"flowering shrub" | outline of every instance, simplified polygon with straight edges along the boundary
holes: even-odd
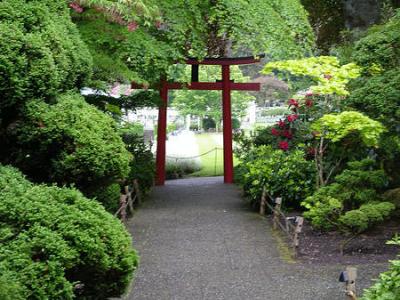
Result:
[[[288,208],[299,208],[300,202],[312,193],[314,189],[315,168],[313,162],[307,161],[304,157],[303,151],[295,150],[287,153],[279,150],[274,150],[269,146],[261,146],[253,149],[249,152],[245,159],[237,168],[239,176],[236,178],[254,205],[259,205],[260,200],[263,187],[265,186],[270,197],[283,197],[283,205]]]

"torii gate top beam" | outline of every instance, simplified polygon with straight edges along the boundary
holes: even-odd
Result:
[[[192,58],[187,59],[184,63],[191,65],[237,65],[252,64],[260,62],[261,58],[265,57],[265,55],[263,54],[256,57],[250,56],[246,57],[228,58],[204,58],[203,60],[199,60]]]

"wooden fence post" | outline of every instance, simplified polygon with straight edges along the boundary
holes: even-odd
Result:
[[[282,199],[281,197],[277,197],[275,200],[275,206],[273,212],[273,229],[275,229],[276,230],[278,226],[280,211],[281,207]]]
[[[265,187],[264,185],[262,192],[260,207],[260,215],[264,216],[265,214],[266,203],[267,199],[266,201],[267,192]]]
[[[346,267],[346,271],[347,273],[348,279],[346,283],[346,291],[347,299],[350,300],[355,300],[357,299],[356,294],[356,286],[355,284],[357,276],[357,269],[353,267]]]
[[[129,214],[133,214],[133,205],[132,192],[130,190],[128,185],[124,187],[125,194],[127,197],[127,205],[129,212]]]
[[[299,234],[301,233],[303,225],[304,219],[303,217],[296,217],[296,226],[294,232],[294,237],[293,242],[295,254],[297,255],[297,251],[299,246]]]
[[[120,209],[121,207],[120,215],[122,222],[125,223],[126,221],[127,214],[126,212],[127,196],[128,195],[121,194],[120,197]]]

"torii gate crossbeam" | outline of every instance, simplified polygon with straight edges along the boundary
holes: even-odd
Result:
[[[160,96],[162,100],[162,104],[159,108],[157,144],[156,163],[156,185],[164,185],[165,181],[166,145],[167,112],[168,98],[168,91],[178,89],[201,90],[222,90],[223,124],[223,137],[224,159],[224,183],[233,183],[233,160],[232,137],[231,97],[231,90],[248,91],[260,91],[260,83],[236,83],[230,80],[230,65],[238,65],[258,63],[261,57],[259,58],[250,57],[228,58],[207,58],[201,61],[194,59],[190,59],[186,60],[186,64],[192,65],[192,79],[190,84],[168,82],[162,79],[160,87]],[[215,82],[198,82],[198,71],[199,65],[220,65],[222,69],[222,80]],[[132,88],[142,88],[138,85],[132,83]]]

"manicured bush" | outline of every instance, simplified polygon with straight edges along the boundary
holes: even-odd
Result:
[[[81,96],[74,94],[67,94],[59,97],[56,104],[50,105],[40,101],[32,101],[28,102],[24,111],[25,122],[19,124],[13,133],[15,141],[10,149],[10,157],[12,162],[18,166],[30,177],[36,181],[55,182],[62,184],[73,184],[82,189],[97,186],[103,186],[116,180],[125,178],[128,174],[131,157],[117,132],[116,124],[113,119],[85,102]]]
[[[85,198],[80,192],[74,189],[60,188],[54,186],[34,185],[27,181],[15,168],[0,166],[0,237],[2,245],[0,249],[0,270],[2,275],[0,282],[11,282],[20,290],[21,297],[16,296],[12,299],[71,299],[75,297],[90,299],[100,299],[119,296],[125,291],[137,266],[138,258],[131,245],[131,239],[121,223],[111,215],[98,203]],[[4,288],[0,293],[9,293]]]
[[[24,0],[5,0],[0,2],[0,74],[2,74],[0,82],[0,116],[7,117],[5,109],[9,109],[14,106],[23,104],[26,100],[34,98],[47,100],[51,99],[61,91],[69,90],[78,87],[82,87],[91,74],[92,59],[86,46],[81,40],[77,29],[70,19],[69,10],[65,1],[39,0],[28,1]]]
[[[314,189],[315,175],[315,171],[314,162],[305,160],[303,151],[295,150],[288,152],[273,149],[269,146],[261,146],[253,149],[248,154],[245,161],[238,166],[239,172],[242,176],[239,181],[245,192],[250,198],[252,203],[258,205],[260,201],[263,187],[265,186],[270,197],[283,197],[283,205],[287,208],[300,208],[300,202],[312,193]]]
[[[8,270],[7,270],[3,268],[2,267],[0,263],[0,299],[5,300],[20,300],[24,299],[22,287],[16,282],[15,281],[14,274]],[[0,235],[0,242],[2,242],[2,238]],[[0,226],[0,231],[1,229],[1,224]]]
[[[304,212],[304,216],[310,220],[314,228],[326,230],[338,229],[347,232],[359,233],[388,218],[395,208],[392,203],[383,201],[379,193],[388,185],[388,180],[383,170],[374,169],[375,161],[368,159],[360,161],[348,163],[348,168],[334,178],[334,183],[323,187],[318,190],[311,196],[306,199],[302,204],[308,211]]]

